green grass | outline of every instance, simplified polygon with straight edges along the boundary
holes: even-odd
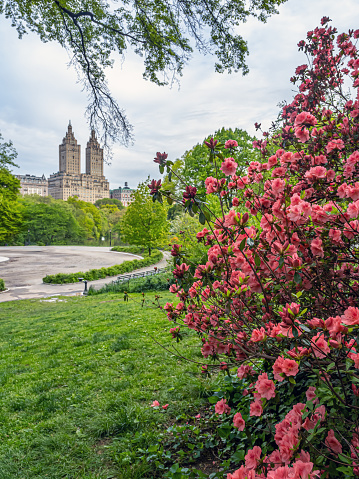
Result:
[[[139,303],[132,302],[124,303],[118,295],[102,295],[98,297],[66,297],[59,301],[29,300],[0,303],[0,479],[60,478],[87,479],[99,478],[104,479],[114,478],[123,479],[152,478],[147,464],[134,464],[135,450],[155,443],[159,428],[181,412],[190,409],[195,410],[209,390],[210,384],[200,377],[198,366],[188,362],[182,362],[174,355],[164,350],[151,339],[150,334],[167,346],[173,343],[167,331],[172,325],[159,310],[140,307]],[[198,342],[193,336],[178,345],[182,355],[201,361],[199,349],[192,346]],[[170,405],[167,411],[154,411],[149,406],[154,399]],[[173,295],[164,293],[162,304]],[[139,301],[142,296],[132,295]]]

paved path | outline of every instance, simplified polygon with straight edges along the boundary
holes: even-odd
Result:
[[[42,283],[42,278],[47,274],[66,273],[84,271],[94,268],[108,267],[130,259],[141,258],[140,256],[110,251],[109,247],[57,246],[19,246],[17,247],[0,247],[0,278],[4,279],[8,291],[0,293],[0,302],[22,299],[45,297],[54,295],[81,294],[84,288],[81,283],[59,285]],[[107,278],[91,282],[88,284],[97,287],[112,281],[115,277]],[[163,268],[166,264],[166,258],[156,265]],[[153,265],[136,271],[153,270]]]

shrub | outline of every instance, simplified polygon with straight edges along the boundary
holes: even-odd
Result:
[[[168,290],[173,281],[173,275],[169,272],[161,273],[141,278],[136,278],[126,281],[118,283],[114,282],[105,285],[101,288],[97,290],[90,286],[88,295],[94,295],[108,293],[121,293],[125,292],[130,293],[140,293],[148,291],[163,291]]]
[[[6,289],[4,280],[0,278],[0,291],[5,291],[5,289]]]
[[[201,351],[208,363],[203,372],[210,370],[212,360],[222,371],[236,365],[239,378],[250,378],[245,408],[237,409],[238,399],[223,397],[216,402],[215,413],[228,418],[234,406],[236,411],[228,435],[244,430],[246,451],[242,465],[227,479],[300,477],[306,479],[320,476],[324,478],[359,476],[359,351],[358,336],[359,320],[358,295],[359,287],[358,244],[359,222],[359,101],[359,54],[353,42],[359,37],[359,30],[339,35],[324,16],[321,27],[307,33],[307,40],[298,44],[310,61],[296,69],[292,82],[299,83],[299,91],[292,103],[283,107],[281,117],[270,132],[263,132],[264,139],[255,141],[253,146],[260,152],[261,160],[251,162],[245,175],[236,176],[237,165],[230,154],[235,144],[220,145],[214,138],[206,143],[210,158],[227,178],[210,177],[205,181],[207,195],[214,195],[221,200],[223,216],[212,220],[205,198],[198,197],[196,188],[188,186],[183,194],[184,207],[191,215],[199,213],[199,222],[208,224],[196,238],[209,247],[205,264],[196,264],[194,274],[180,245],[173,245],[175,283],[169,289],[181,299],[177,306],[167,302],[165,309],[169,319],[178,325],[170,331],[176,340],[180,339],[182,327],[193,329],[201,337]],[[151,192],[155,200],[162,200],[162,196],[173,197],[156,183]],[[170,173],[172,163],[163,156],[156,161]],[[343,83],[354,92],[353,99],[343,91]],[[265,438],[254,434],[258,428],[266,429]],[[229,158],[222,155],[227,149]]]
[[[61,284],[78,282],[78,278],[81,277],[88,281],[92,281],[109,276],[113,276],[130,272],[136,269],[148,266],[157,263],[163,258],[163,254],[159,250],[153,251],[151,256],[148,256],[141,260],[126,261],[119,265],[115,265],[107,268],[92,269],[85,273],[81,272],[68,274],[64,273],[59,273],[55,275],[48,275],[43,278],[43,283],[50,283]]]

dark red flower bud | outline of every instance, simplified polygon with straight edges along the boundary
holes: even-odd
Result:
[[[155,157],[154,162],[160,164],[160,165],[164,165],[166,164],[166,160],[168,156],[169,155],[164,152],[164,153],[157,152],[156,155],[156,159]]]
[[[157,180],[152,180],[148,187],[149,188],[151,189],[150,194],[151,195],[153,195],[158,192],[161,187],[161,180],[155,181]]]
[[[172,247],[171,251],[171,255],[174,257],[178,256],[180,252],[180,248],[181,249],[180,245],[176,244],[175,243]]]
[[[205,141],[204,142],[205,145],[212,150],[214,150],[216,145],[217,145],[218,141],[213,139],[212,137],[209,142]]]
[[[183,194],[183,200],[185,201],[189,199],[194,199],[196,195],[197,191],[197,187],[187,186],[185,191]]]

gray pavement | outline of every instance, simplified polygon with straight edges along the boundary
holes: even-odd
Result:
[[[8,291],[0,293],[0,302],[22,299],[38,298],[59,295],[80,295],[84,289],[84,285],[79,283],[59,285],[42,283],[42,278],[47,274],[66,273],[84,271],[94,268],[106,267],[121,263],[124,261],[142,257],[135,255],[110,251],[109,247],[61,246],[12,246],[10,247],[0,247],[0,278],[4,279]],[[100,287],[104,284],[109,283],[117,277],[110,277],[88,283],[96,287]],[[154,266],[163,267],[167,264],[164,258],[159,264],[135,270],[138,271],[153,270]]]

